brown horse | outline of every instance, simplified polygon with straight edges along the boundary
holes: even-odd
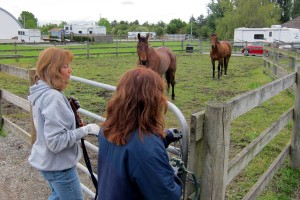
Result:
[[[165,47],[154,48],[149,45],[148,42],[149,34],[146,35],[146,37],[141,36],[139,32],[138,34],[137,53],[139,58],[138,63],[138,65],[143,65],[155,71],[159,74],[161,75],[165,74],[165,77],[167,81],[168,90],[169,92],[170,85],[171,83],[172,89],[172,100],[176,99],[175,98],[174,88],[175,84],[176,62],[176,57],[175,53],[170,50],[169,48]]]
[[[226,41],[219,41],[217,36],[214,32],[210,37],[211,47],[210,54],[213,71],[213,78],[215,78],[215,62],[217,59],[218,63],[218,78],[219,80],[221,75],[222,77],[223,65],[224,65],[224,76],[228,75],[227,74],[227,69],[230,57],[231,57],[231,54],[232,48],[230,43]],[[223,62],[224,59],[224,63]]]

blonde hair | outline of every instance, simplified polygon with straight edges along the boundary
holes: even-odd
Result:
[[[65,80],[60,72],[60,68],[64,66],[68,65],[72,62],[74,55],[71,51],[57,48],[55,47],[50,47],[45,49],[39,54],[39,55],[36,67],[35,81],[42,80],[49,84],[51,87],[60,91],[64,89],[68,83]]]

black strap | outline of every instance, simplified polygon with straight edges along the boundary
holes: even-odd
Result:
[[[85,145],[84,140],[85,139],[81,138],[81,142],[82,146],[83,156],[88,170],[91,176],[95,189],[96,189],[95,200],[97,200],[98,192],[98,182],[92,170],[92,165],[91,167],[90,159],[88,155],[87,150]],[[81,123],[80,122],[81,120],[79,115],[76,109],[73,101],[69,99],[71,107],[73,112],[75,116],[76,126],[76,128],[79,128]]]
[[[94,175],[90,161],[90,159],[88,155],[86,147],[84,141],[83,137],[81,140],[82,145],[83,155],[87,168],[91,176],[94,186],[96,190],[95,199],[96,200],[98,195],[98,182],[95,176]]]

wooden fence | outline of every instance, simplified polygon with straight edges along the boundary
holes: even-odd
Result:
[[[291,143],[287,143],[285,147],[269,167],[243,198],[245,200],[252,199],[256,199],[262,192],[288,156],[291,158],[292,167],[300,168],[300,81],[299,77],[300,71],[300,67],[296,67],[297,59],[299,59],[299,55],[277,49],[268,48],[269,55],[275,54],[276,56],[264,57],[264,72],[275,72],[274,68],[279,67],[277,55],[281,54],[291,60],[290,65],[292,72],[277,78],[272,82],[238,96],[226,102],[221,102],[209,103],[204,111],[192,114],[190,126],[190,153],[189,158],[195,158],[190,160],[188,165],[190,170],[196,172],[197,177],[200,177],[200,200],[225,200],[226,187],[248,164],[253,158],[259,154],[264,147],[286,126],[289,121],[293,120],[293,131],[291,139]],[[295,86],[295,94],[296,98],[295,105],[284,113],[277,121],[273,123],[230,161],[229,157],[230,135],[230,127],[233,120],[246,113],[283,91],[292,87]]]
[[[95,56],[99,56],[114,55],[117,57],[123,54],[136,54],[136,41],[114,41],[113,45],[108,43],[100,45],[97,43],[83,42],[85,43],[59,43],[55,42],[47,43],[27,44],[17,43],[10,43],[0,44],[7,46],[6,50],[0,50],[0,59],[14,59],[18,62],[20,59],[37,58],[40,52],[44,49],[50,46],[57,46],[60,48],[68,49],[74,52],[74,56],[79,57],[79,56],[89,58]],[[179,42],[177,41],[172,41],[170,42],[162,40],[157,40],[153,41],[150,41],[151,46],[154,47],[166,46],[166,42],[169,48],[176,52],[182,52],[191,53],[195,52],[202,53],[204,47],[207,50],[204,51],[209,51],[208,45],[203,45],[201,40],[186,41],[184,40]]]

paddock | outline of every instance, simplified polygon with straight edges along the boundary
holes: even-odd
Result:
[[[244,199],[256,199],[274,174],[280,167],[283,161],[289,154],[290,149],[294,152],[290,154],[293,167],[300,168],[297,158],[299,150],[296,145],[298,138],[296,133],[300,133],[297,129],[297,118],[292,118],[299,115],[299,105],[295,104],[294,108],[289,109],[273,124],[248,146],[232,159],[229,159],[230,135],[230,129],[232,121],[250,111],[264,102],[281,92],[295,86],[295,90],[296,98],[299,98],[297,94],[299,93],[298,83],[295,78],[300,71],[296,71],[297,57],[291,57],[290,66],[285,67],[293,69],[290,73],[281,78],[277,78],[273,81],[243,94],[223,102],[210,102],[204,110],[190,114],[190,126],[187,132],[187,137],[190,137],[188,144],[189,151],[187,158],[189,158],[187,164],[188,170],[196,173],[199,183],[201,199],[225,199],[226,188],[230,183],[241,171],[279,132],[289,121],[294,121],[294,134],[292,142],[286,146],[274,161],[249,192],[245,195]],[[273,74],[277,61],[265,57],[264,72]],[[1,98],[6,100],[13,99],[17,99],[17,105],[22,105],[24,101],[13,95],[9,95],[5,92],[1,92]],[[193,187],[187,183],[186,199],[193,199]],[[5,117],[2,117],[5,130],[9,130],[5,124],[7,124]],[[16,75],[18,70],[11,70]],[[210,148],[210,152],[204,150]]]

